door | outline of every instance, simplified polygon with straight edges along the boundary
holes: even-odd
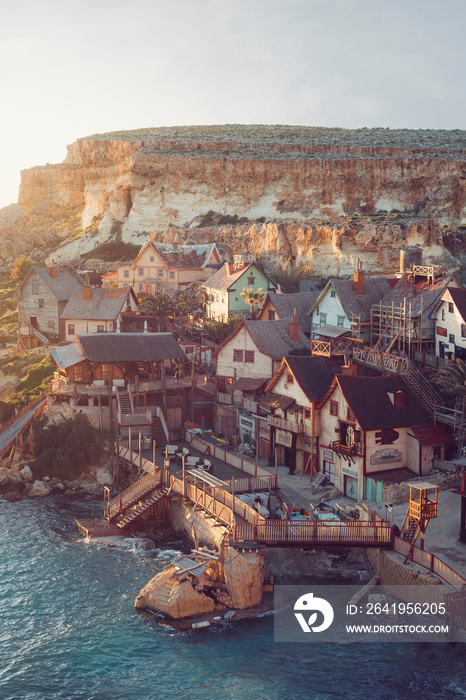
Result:
[[[312,460],[312,454],[308,452],[304,452],[303,468],[303,472],[306,474],[310,474],[311,472]]]
[[[344,480],[344,491],[346,496],[354,500],[357,500],[357,495],[358,491],[357,484],[357,479],[351,476],[345,475]]]
[[[441,341],[439,343],[439,356],[440,358],[444,358],[445,356],[445,343]]]
[[[169,428],[181,428],[183,423],[182,418],[182,406],[176,407],[170,407],[170,405],[167,409],[167,423]]]
[[[324,460],[323,463],[323,470],[326,477],[331,485],[335,485],[335,464],[331,462]]]
[[[268,460],[270,452],[270,441],[262,437],[260,439],[260,455],[262,459]]]

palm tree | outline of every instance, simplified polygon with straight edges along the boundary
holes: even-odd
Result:
[[[244,287],[241,293],[242,298],[250,307],[250,318],[254,318],[254,306],[261,306],[266,296],[261,287],[256,290],[252,287]]]
[[[139,305],[139,309],[144,313],[156,317],[158,322],[158,331],[165,330],[167,320],[172,316],[174,309],[172,300],[166,293],[159,293],[151,297],[144,298]]]

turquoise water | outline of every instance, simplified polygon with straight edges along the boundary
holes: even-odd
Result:
[[[90,515],[90,503],[70,504],[58,498],[12,504],[0,500],[0,569],[0,700],[39,700],[45,699],[84,700],[247,699],[260,700],[370,698],[393,700],[417,695],[423,698],[466,698],[466,677],[464,645],[355,645],[349,646],[274,644],[271,617],[190,632],[178,632],[159,626],[150,615],[135,612],[132,604],[141,587],[168,562],[165,555],[138,551],[129,540],[116,549],[88,543],[78,537],[74,524],[75,518]]]

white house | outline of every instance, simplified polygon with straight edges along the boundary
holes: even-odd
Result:
[[[452,287],[448,287],[444,292],[441,298],[441,302],[435,313],[436,326],[435,331],[435,353],[439,358],[458,359],[466,360],[466,290]]]

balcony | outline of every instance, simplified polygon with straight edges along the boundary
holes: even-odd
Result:
[[[335,441],[331,444],[334,451],[341,454],[352,455],[357,453],[357,444],[353,444],[351,447],[345,444],[341,444],[339,441]]]
[[[302,423],[291,422],[273,415],[269,415],[267,418],[267,423],[272,426],[295,433],[300,434],[304,433],[304,424]]]

